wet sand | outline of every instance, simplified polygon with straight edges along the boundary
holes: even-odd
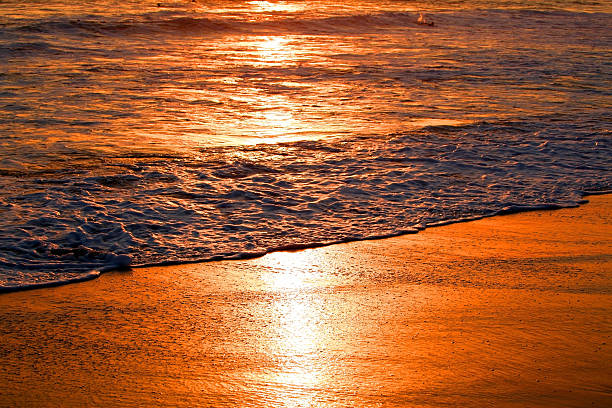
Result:
[[[413,235],[291,252],[273,253],[258,259],[139,269],[107,274],[96,280],[60,287],[0,295],[0,405],[67,407],[96,406],[133,407],[152,406],[361,407],[612,407],[612,196],[592,196],[589,204],[573,209],[518,214],[435,228]]]

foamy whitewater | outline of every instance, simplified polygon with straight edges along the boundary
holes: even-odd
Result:
[[[608,1],[413,1],[283,2],[99,1],[7,1],[0,8],[0,291],[85,279],[117,267],[255,256],[279,248],[296,248],[412,232],[433,225],[513,211],[578,205],[586,193],[612,189],[612,8]]]

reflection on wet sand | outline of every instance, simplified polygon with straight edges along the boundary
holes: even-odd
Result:
[[[312,281],[318,274],[314,271],[308,272],[310,253],[274,253],[259,260],[260,264],[269,271],[261,275],[265,290],[278,294],[278,299],[269,307],[258,310],[261,314],[260,318],[270,318],[270,329],[260,346],[263,352],[274,357],[278,363],[277,371],[262,375],[258,380],[263,384],[276,384],[279,391],[276,398],[284,406],[310,406],[314,401],[304,390],[316,389],[329,382],[324,367],[319,358],[319,353],[327,348],[331,341],[329,333],[323,330],[325,321],[322,315],[321,300],[318,296],[309,293],[316,283]]]
[[[0,344],[0,395],[5,406],[111,406],[380,407],[607,406],[611,399],[612,372],[610,368],[612,327],[609,318],[612,307],[610,196],[592,198],[592,204],[576,209],[520,214],[431,229],[416,234],[386,240],[359,242],[294,252],[278,252],[256,259],[145,269],[105,275],[95,281],[49,289],[0,296]]]

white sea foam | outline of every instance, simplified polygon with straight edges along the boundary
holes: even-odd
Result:
[[[123,166],[91,169],[93,173],[113,171],[112,175],[91,177],[87,174],[55,179],[15,178],[14,193],[2,198],[4,227],[0,236],[3,287],[77,278],[87,270],[140,265],[250,256],[281,248],[296,248],[343,241],[395,235],[449,222],[509,212],[577,205],[585,190],[610,188],[610,134],[584,132],[578,124],[573,128],[517,130],[525,124],[509,123],[427,128],[402,135],[336,142],[311,141],[280,144],[202,149],[202,160],[186,157],[161,162],[155,157],[138,157]]]

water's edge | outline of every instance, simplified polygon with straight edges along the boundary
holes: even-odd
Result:
[[[599,191],[584,191],[580,193],[583,198],[574,204],[561,205],[553,204],[526,206],[516,206],[508,207],[487,214],[450,220],[444,220],[431,223],[421,227],[397,231],[389,234],[369,236],[361,238],[350,237],[333,241],[298,244],[293,244],[270,248],[266,251],[254,252],[246,252],[227,257],[217,255],[212,257],[193,260],[177,261],[167,261],[144,264],[136,264],[129,267],[116,267],[105,269],[93,270],[78,277],[62,280],[56,280],[11,287],[0,287],[0,295],[3,294],[48,288],[89,281],[97,278],[107,272],[127,271],[136,268],[144,268],[162,266],[184,265],[220,261],[233,261],[254,259],[262,257],[270,253],[285,251],[296,251],[360,241],[379,240],[417,233],[426,229],[474,221],[486,218],[536,211],[550,211],[577,207],[590,203],[585,197],[612,194],[612,190],[601,190]]]

